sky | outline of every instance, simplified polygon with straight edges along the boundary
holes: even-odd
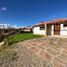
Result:
[[[19,27],[24,26],[30,26],[40,23],[42,21],[47,22],[45,21],[55,20],[53,19],[67,18],[67,0],[0,0],[0,24],[9,24],[17,26],[16,25]]]

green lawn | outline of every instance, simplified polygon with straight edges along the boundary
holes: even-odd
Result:
[[[35,35],[32,33],[19,33],[17,34],[16,34],[13,36],[9,38],[11,44],[14,43],[26,40],[36,38],[41,37],[43,37],[39,35]]]
[[[43,37],[39,35],[35,35],[31,33],[19,33],[17,34],[16,34],[12,36],[10,36],[4,39],[5,43],[5,44],[0,47],[0,59],[2,62],[0,64],[4,64],[5,60],[7,62],[11,62],[17,58],[16,53],[17,55],[17,52],[13,50],[16,46],[16,45],[12,43],[15,43],[26,40],[40,37]],[[12,44],[13,44],[13,45],[12,46]]]

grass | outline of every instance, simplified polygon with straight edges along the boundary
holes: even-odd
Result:
[[[4,50],[2,49],[8,48],[6,47],[10,47],[7,45],[10,45],[14,43],[15,43],[26,40],[37,38],[42,37],[42,35],[35,35],[32,33],[18,33],[12,36],[8,36],[10,37],[4,39],[4,40],[6,43],[0,47],[0,52]]]
[[[13,60],[17,59],[17,54],[16,56],[17,52],[13,50],[15,49],[13,48],[17,45],[11,45],[11,44],[22,41],[35,38],[42,37],[39,35],[35,35],[32,33],[18,33],[12,36],[10,36],[4,39],[4,40],[6,43],[6,45],[2,45],[0,48],[0,65],[4,64],[5,63],[15,61]],[[8,44],[7,45],[7,43],[8,43]],[[8,46],[9,45],[11,46]]]
[[[10,41],[9,42],[10,44],[22,41],[30,39],[42,37],[41,35],[35,35],[32,33],[19,33],[15,34],[15,35],[10,37],[9,39]]]

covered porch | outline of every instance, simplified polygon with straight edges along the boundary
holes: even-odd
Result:
[[[61,28],[61,24],[55,23],[53,24],[46,24],[46,35],[60,35]]]

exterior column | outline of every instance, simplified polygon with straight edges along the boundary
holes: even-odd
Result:
[[[60,24],[60,35],[64,35],[65,34],[64,31],[63,24]]]
[[[47,37],[47,24],[45,24],[45,34]]]
[[[60,26],[60,30],[63,30],[63,24],[60,24],[61,28]]]
[[[51,34],[52,35],[54,35],[54,25],[52,25]]]

